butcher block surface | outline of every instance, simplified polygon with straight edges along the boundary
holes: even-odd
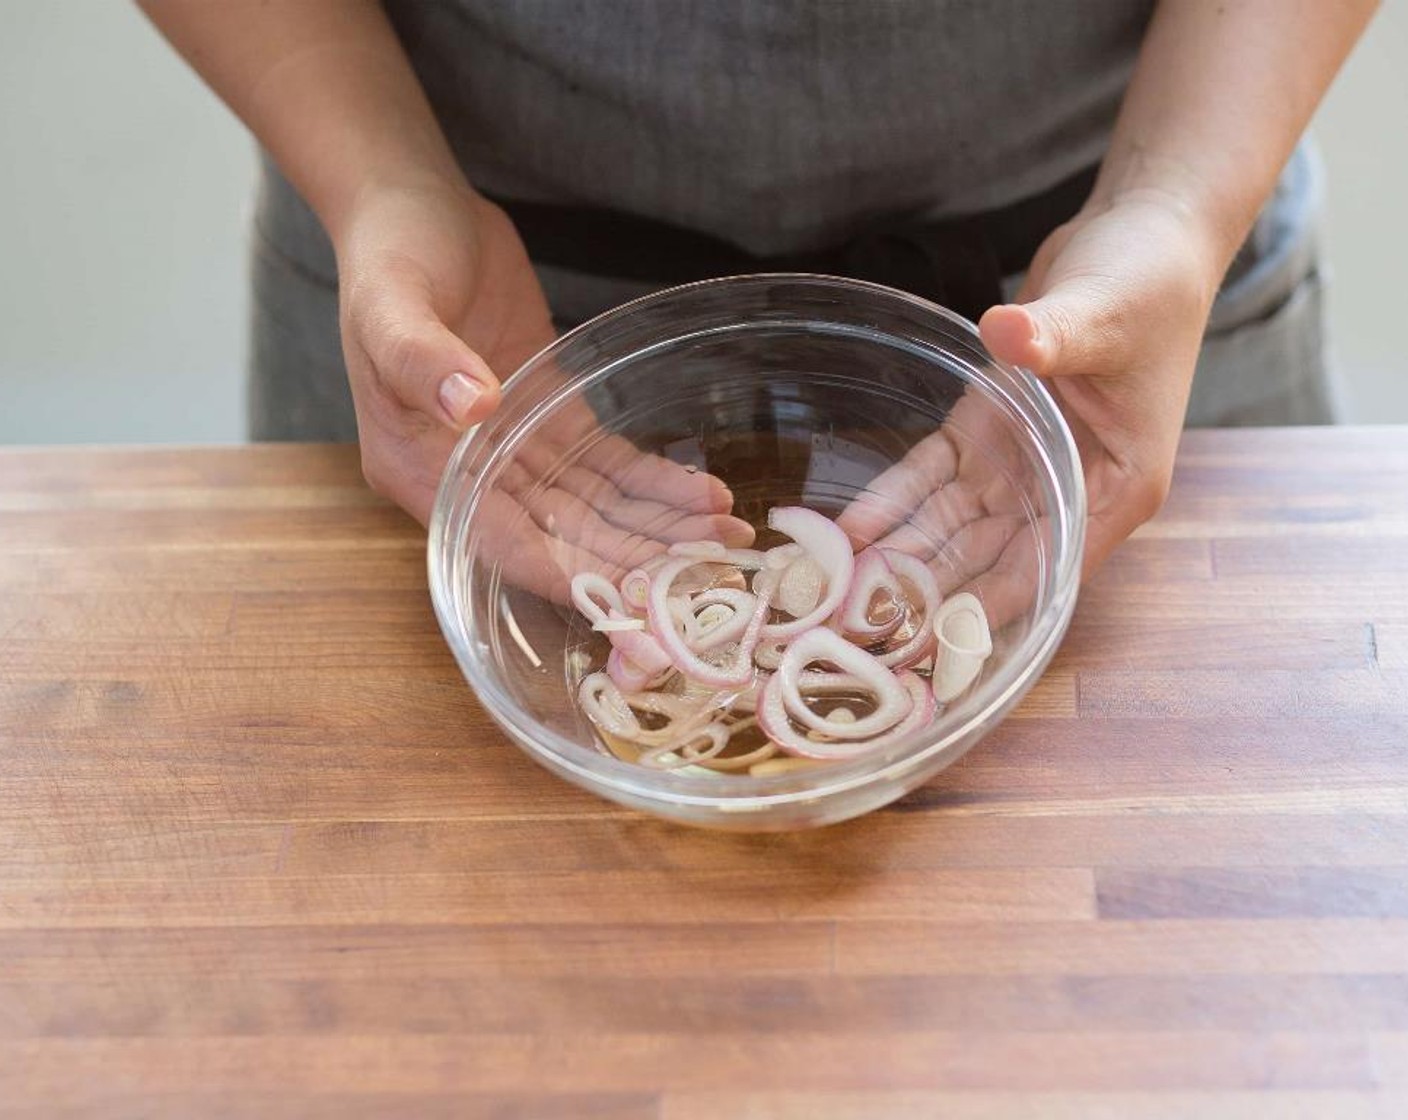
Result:
[[[476,705],[438,631],[426,592],[424,531],[364,488],[353,449],[315,445],[161,450],[17,449],[0,452],[0,1116],[789,1120],[1068,1118],[1396,1117],[1408,1116],[1408,427],[1189,433],[1168,504],[1085,589],[1063,649],[1020,709],[958,764],[892,807],[846,824],[801,834],[749,836],[692,831],[618,808],[555,779],[512,746]]]

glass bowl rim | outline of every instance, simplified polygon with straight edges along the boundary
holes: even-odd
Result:
[[[1086,496],[1082,466],[1075,439],[1051,395],[1032,373],[989,357],[993,366],[1007,376],[1026,399],[1008,402],[1032,428],[1042,427],[1057,446],[1049,449],[1040,439],[1028,440],[1057,499],[1053,521],[1054,557],[1047,576],[1048,600],[1022,641],[996,670],[948,712],[962,715],[940,736],[932,734],[942,718],[882,751],[846,762],[768,777],[727,774],[696,776],[642,767],[603,753],[591,754],[582,744],[543,725],[498,685],[492,665],[476,654],[471,625],[457,613],[451,585],[450,522],[459,505],[453,497],[462,463],[492,429],[499,412],[463,432],[439,481],[428,531],[427,564],[431,598],[440,628],[477,700],[522,749],[552,769],[564,771],[586,788],[611,791],[627,799],[728,812],[754,811],[832,798],[910,773],[954,747],[967,744],[976,731],[1000,718],[1038,680],[1064,635],[1076,604],[1086,529]],[[726,276],[658,290],[614,307],[568,331],[524,362],[502,385],[505,394],[592,329],[667,300],[720,289],[791,283],[869,293],[943,320],[982,347],[977,326],[967,318],[919,296],[871,282],[821,274],[782,272]],[[474,505],[489,467],[502,453],[516,449],[521,420],[501,435],[462,504]],[[1068,478],[1054,467],[1052,451],[1071,465]],[[530,424],[541,416],[535,408],[525,419]]]

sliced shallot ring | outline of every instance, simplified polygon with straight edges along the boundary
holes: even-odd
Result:
[[[679,741],[718,718],[720,706],[718,694],[711,694],[700,702],[692,703],[678,696],[664,696],[665,703],[658,703],[661,694],[647,691],[635,693],[623,693],[622,698],[634,716],[637,711],[664,716],[667,722],[658,728],[642,728],[629,738],[633,744],[640,747],[655,746]]]
[[[699,635],[704,635],[732,618],[736,612],[734,608],[719,602],[711,602],[700,607],[696,603],[695,616]]]
[[[674,769],[712,759],[728,746],[730,730],[722,723],[714,722],[665,743],[649,747],[641,752],[636,761],[641,765],[657,769]],[[707,739],[710,745],[703,750],[690,752],[689,747],[701,739]],[[672,755],[679,755],[676,759],[664,761]]]
[[[760,746],[744,754],[725,757],[716,756],[705,760],[698,760],[699,764],[711,770],[726,771],[746,769],[774,756],[777,752],[777,746],[765,738]],[[730,742],[741,733],[756,727],[756,718],[748,717],[727,726],[730,734]]]
[[[671,586],[679,575],[700,561],[687,557],[679,557],[664,565],[652,580],[649,598],[649,617],[656,637],[676,668],[693,681],[715,687],[724,688],[748,684],[754,670],[751,657],[767,618],[775,582],[763,579],[755,580],[755,608],[728,664],[720,665],[707,662],[692,650],[674,625],[669,604]]]
[[[902,643],[877,655],[877,659],[884,665],[892,669],[906,668],[922,660],[931,653],[934,642],[932,622],[942,598],[935,576],[925,562],[910,554],[883,548],[881,551],[894,574],[901,580],[910,583],[920,595],[920,603],[910,603],[910,618],[914,626],[913,633]]]
[[[592,625],[593,630],[604,633],[614,633],[638,631],[644,631],[646,624],[642,618],[609,617],[597,621]]]
[[[913,706],[913,699],[900,684],[893,673],[874,656],[848,642],[832,630],[819,627],[792,641],[774,677],[776,692],[786,714],[809,728],[838,739],[854,740],[869,739],[888,731],[906,717]],[[856,686],[874,696],[875,710],[849,724],[834,724],[805,705],[802,691],[804,666],[816,661],[825,661],[855,678]],[[759,708],[760,719],[768,703],[766,696]],[[777,722],[770,714],[769,723]]]
[[[667,552],[661,552],[647,560],[638,567],[626,573],[621,582],[620,592],[626,607],[633,613],[639,615],[646,612],[650,581],[654,573],[671,558]]]
[[[764,638],[792,638],[820,625],[836,610],[850,584],[854,567],[854,558],[849,538],[834,522],[821,514],[803,507],[775,507],[769,512],[768,523],[771,528],[792,538],[793,542],[802,547],[824,572],[827,583],[826,590],[813,610],[801,617],[763,627]]]
[[[782,571],[806,553],[805,547],[797,543],[789,543],[767,550],[764,554],[764,567],[770,570]]]
[[[645,610],[647,605],[650,576],[643,568],[636,568],[627,573],[622,579],[620,590],[623,602],[628,611],[639,614]]]
[[[981,603],[972,593],[962,592],[951,597],[942,604],[933,617],[932,624],[938,647],[935,669],[932,678],[934,699],[943,704],[957,697],[973,683],[993,649],[989,625]]]
[[[788,644],[785,640],[765,639],[759,642],[754,652],[754,662],[761,670],[775,671],[779,666]]]
[[[718,694],[712,693],[702,698],[693,698],[650,690],[622,694],[622,701],[634,712],[644,712],[663,716],[673,721],[683,721],[713,708],[713,702]]]
[[[672,661],[668,653],[656,638],[643,630],[619,630],[606,635],[615,650],[652,677],[658,676],[671,667]]]
[[[760,764],[776,756],[778,752],[777,746],[769,740],[765,740],[760,746],[747,754],[728,757],[716,757],[706,760],[701,760],[698,764],[708,769],[726,772],[747,769]]]
[[[795,617],[804,617],[814,610],[821,598],[826,582],[826,577],[819,564],[809,556],[803,555],[791,563],[783,572],[779,586],[776,605],[784,612]]]
[[[578,687],[578,703],[592,721],[605,730],[622,738],[635,739],[643,730],[614,681],[605,673],[598,672],[584,677]]]
[[[740,640],[756,607],[756,598],[752,593],[731,588],[715,588],[696,595],[690,609],[698,627],[693,636],[686,635],[686,642],[694,652],[701,653]],[[728,618],[712,626],[704,626],[701,613],[715,607],[725,607],[733,613]]]
[[[624,617],[627,612],[619,591],[613,583],[604,576],[593,572],[581,572],[574,576],[571,582],[571,597],[576,608],[595,625],[611,617],[612,613]]]
[[[745,571],[754,571],[762,569],[765,565],[766,554],[761,550],[746,548],[732,548],[726,550],[723,556],[723,561]]]
[[[832,620],[843,633],[866,643],[887,639],[899,628],[904,618],[904,593],[882,550],[872,545],[857,555],[852,582]],[[882,592],[888,593],[894,606],[889,619],[878,622],[872,619],[870,609],[876,595]]]
[[[885,733],[864,741],[816,741],[797,731],[788,720],[780,695],[780,677],[775,675],[765,689],[758,716],[759,724],[768,736],[783,751],[792,757],[832,761],[847,760],[890,745],[919,729],[931,720],[934,712],[934,702],[927,682],[912,672],[904,671],[897,675],[897,682],[910,698],[912,705],[908,714]]]
[[[690,597],[682,595],[670,596],[667,602],[667,606],[670,617],[675,629],[682,637],[686,643],[691,643],[697,636],[697,621],[692,606]]]
[[[635,693],[647,690],[663,682],[664,674],[651,674],[623,655],[620,649],[613,648],[608,656],[606,664],[606,673],[622,692]]]
[[[737,693],[730,705],[731,711],[755,713],[761,691],[770,677],[770,673],[758,672],[753,682]]]

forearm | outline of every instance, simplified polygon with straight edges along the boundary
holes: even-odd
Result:
[[[336,239],[361,192],[384,183],[412,184],[425,180],[460,181],[460,172],[415,75],[377,0],[220,0],[219,4],[190,0],[139,0],[141,7],[175,47],[264,144]]]
[[[1205,238],[1211,270],[1219,279],[1272,190],[1280,172],[1328,86],[1376,8],[1378,0],[1161,0],[1147,36],[1091,201],[1096,206],[1141,194],[1167,201],[1186,213]]]

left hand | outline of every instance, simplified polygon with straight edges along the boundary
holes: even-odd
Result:
[[[1188,210],[1164,197],[1145,195],[1089,208],[1053,232],[1038,250],[1015,304],[990,308],[979,323],[983,340],[993,356],[1043,377],[1070,424],[1083,460],[1089,505],[1084,575],[1089,576],[1131,532],[1157,512],[1167,495],[1201,341],[1223,270],[1217,253]]]
[[[1052,233],[1037,252],[1015,304],[992,307],[980,320],[982,339],[993,356],[1041,376],[1062,409],[1081,452],[1090,506],[1083,574],[1088,577],[1131,532],[1158,511],[1167,492],[1202,335],[1222,271],[1217,256],[1189,213],[1163,197],[1141,196],[1091,207]],[[996,625],[1022,611],[1033,592],[1034,543],[1012,481],[994,467],[1006,455],[997,418],[981,399],[965,396],[955,406],[948,422],[873,483],[839,520],[858,547],[874,542],[931,557],[937,548],[949,570],[938,573],[946,592],[960,584],[979,593]]]

